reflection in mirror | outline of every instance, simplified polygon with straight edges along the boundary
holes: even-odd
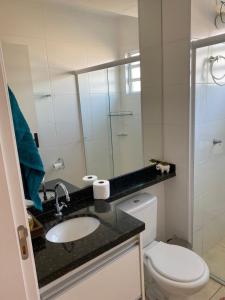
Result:
[[[0,37],[2,46],[7,82],[13,91],[38,145],[40,154],[44,163],[46,188],[52,190],[56,181],[63,180],[73,185],[74,189],[80,188],[84,186],[82,179],[84,175],[93,174],[101,178],[106,179],[141,168],[148,163],[149,158],[155,158],[160,151],[161,102],[156,93],[151,94],[153,85],[160,88],[160,78],[155,78],[161,68],[157,62],[148,61],[144,55],[145,43],[149,37],[149,25],[147,32],[143,28],[144,20],[138,20],[137,0],[126,1],[116,0],[106,5],[101,1],[67,1],[41,1],[37,6],[31,1],[23,1],[7,0],[11,5],[2,5],[2,15],[8,16],[12,13],[10,7],[13,7],[13,19],[17,26],[6,25],[3,17],[0,21],[1,32]],[[157,46],[148,49],[158,54],[160,63],[160,53]],[[149,78],[147,70],[154,72],[153,80]],[[140,39],[141,51],[139,49],[139,22],[141,35]],[[47,198],[52,199],[51,192]],[[159,35],[162,30],[158,28]],[[140,75],[142,73],[142,85]],[[93,66],[98,66],[96,70]]]
[[[126,59],[95,67],[80,71],[75,74],[78,76],[79,96],[81,109],[86,165],[87,174],[96,174],[101,178],[109,178],[133,171],[143,167],[143,153],[142,132],[141,109],[140,86],[140,64],[139,55],[134,59]]]

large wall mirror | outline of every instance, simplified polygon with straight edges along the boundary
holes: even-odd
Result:
[[[138,0],[112,0],[108,1],[62,0],[52,1],[23,0],[19,1],[8,0],[0,19],[0,35],[7,79],[8,84],[14,93],[33,134],[38,138],[39,151],[43,161],[46,173],[45,181],[61,178],[79,188],[83,187],[82,177],[88,174],[94,174],[101,178],[107,179],[139,169],[145,166],[150,158],[159,158],[161,151],[161,127],[156,125],[161,123],[161,98],[156,94],[152,93],[153,104],[149,101],[151,92],[146,79],[148,75],[145,70],[145,82],[141,84],[143,71],[140,62],[143,54],[140,50],[139,35],[141,31],[139,27],[138,6]],[[146,25],[146,30],[157,32],[156,28],[150,28]],[[159,79],[156,85],[160,88]],[[155,47],[155,52],[161,54]],[[153,61],[152,68],[156,68]],[[143,65],[150,63],[145,61]]]

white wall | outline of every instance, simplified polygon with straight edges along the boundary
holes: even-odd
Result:
[[[220,28],[216,28],[214,24],[215,24],[215,18],[216,14],[219,10],[220,5],[220,1],[218,0],[192,0],[191,3],[191,38],[193,39],[197,39],[204,38],[221,34],[225,32],[225,28],[224,23],[222,26],[221,22],[218,23],[219,27]]]
[[[47,179],[58,177],[64,178],[74,184],[81,185],[81,179],[85,172],[85,164],[78,115],[78,109],[73,75],[69,75],[70,71],[117,59],[126,49],[125,41],[121,51],[120,46],[120,24],[126,24],[131,18],[119,16],[110,14],[102,14],[72,8],[68,6],[51,2],[35,0],[0,0],[0,39],[6,42],[28,46],[31,68],[33,90],[35,98],[36,110],[39,128],[41,152],[47,172]],[[60,156],[64,159],[66,168],[59,171],[53,171],[52,165]],[[135,45],[133,49],[137,49],[138,36],[132,33]],[[132,48],[130,40],[128,49]],[[42,97],[45,95],[52,95],[49,97]]]
[[[157,0],[141,0],[139,3],[139,35],[141,59],[142,96],[142,110],[144,150],[144,161],[145,165],[149,165],[149,159],[154,158],[163,159],[163,127],[162,129],[163,116],[162,112],[163,106],[162,89],[163,85],[162,78],[162,20],[161,16],[162,8],[161,1]],[[169,224],[166,224],[165,203],[164,183],[161,183],[145,190],[150,192],[158,197],[158,211],[157,238],[164,241],[166,237],[166,228]]]
[[[162,159],[176,164],[177,168],[177,176],[157,186],[158,191],[152,190],[159,195],[159,209],[161,217],[159,223],[160,231],[164,233],[166,240],[175,234],[180,237],[186,239],[190,239],[190,225],[189,190],[188,176],[189,160],[189,99],[190,77],[190,40],[191,18],[191,4],[189,0],[164,0],[160,1],[156,0],[142,0],[139,2],[140,32],[140,46],[142,65],[142,105],[144,133],[144,149],[145,163],[147,164],[150,157]]]
[[[119,29],[120,27],[119,34],[119,43],[118,41],[119,47],[119,54],[121,58],[125,57],[125,53],[131,52],[135,50],[139,50],[139,33],[138,18],[132,17],[121,16],[119,19]]]
[[[139,3],[139,37],[140,41],[141,63],[142,92],[142,111],[143,129],[144,151],[144,161],[147,166],[151,158],[162,159],[163,144],[162,141],[162,30],[161,7],[161,1],[155,0],[148,1],[146,0],[141,0]]]
[[[175,234],[180,237],[186,239],[190,239],[190,225],[189,217],[191,213],[189,206],[189,185],[188,181],[189,159],[189,102],[190,72],[190,38],[191,4],[189,0],[162,0],[163,48],[163,112],[164,160],[175,163],[177,168],[177,175],[175,178],[165,182],[166,227],[166,236],[168,238]]]
[[[9,43],[2,43],[2,49],[4,58],[4,62],[7,80],[10,87],[16,94],[18,98],[20,103],[20,107],[26,119],[29,120],[29,126],[32,133],[38,132],[38,126],[36,114],[35,103],[33,93],[31,72],[28,47],[25,45],[21,45]]]

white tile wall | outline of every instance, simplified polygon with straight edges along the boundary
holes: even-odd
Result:
[[[163,158],[162,120],[162,113],[162,5],[161,1],[155,0],[143,0],[139,2],[139,37],[140,41],[141,63],[142,93],[142,108],[143,130],[144,152],[144,159],[145,165],[148,165],[151,158],[159,159]],[[166,229],[165,216],[165,203],[164,184],[162,183],[147,190],[158,196],[158,226],[157,228],[158,232],[157,237],[164,241],[166,237],[165,233]]]
[[[190,31],[189,26],[191,14],[190,16],[190,1],[186,1],[174,0],[172,1],[162,0],[162,14],[163,22],[165,25],[163,28],[163,38],[164,42],[173,42],[176,40],[189,40],[190,36]]]
[[[190,75],[189,71],[190,67],[190,44],[188,40],[175,40],[167,43],[165,41],[164,46],[164,66],[163,64],[164,70],[164,84],[165,86],[175,84],[184,84],[188,82],[189,80]]]
[[[75,98],[76,91],[76,87],[74,81],[74,76],[68,73],[69,72],[65,69],[67,68],[62,69],[58,68],[53,68],[49,67],[49,74],[50,78],[51,90],[52,91],[54,95],[73,95]]]
[[[130,17],[123,16],[119,18],[120,31],[119,29],[119,43],[120,47],[119,51],[120,53],[120,57],[124,57],[125,53],[137,50],[139,50],[139,38],[138,29],[139,31],[138,24],[138,19],[133,17],[134,18]],[[132,34],[127,34],[127,31],[128,27],[131,33]],[[136,49],[134,47],[134,45],[136,45]]]
[[[184,84],[180,84],[166,85],[164,89],[164,93],[165,93],[167,97],[167,101],[165,101],[164,106],[164,122],[165,124],[176,125],[176,126],[186,124],[188,123],[188,116],[186,112],[188,111],[189,107],[189,105],[187,101],[183,101],[183,100],[189,92],[189,88],[183,83]]]
[[[152,0],[152,1],[145,0],[139,2],[139,22],[141,61],[142,94],[142,110],[143,128],[144,150],[144,158],[145,164],[149,164],[149,159],[153,158],[162,159],[162,98],[162,34],[161,1]],[[149,30],[149,28],[154,28],[154,30]]]
[[[160,160],[163,154],[159,151],[163,148],[162,139],[161,141],[162,131],[162,127],[160,122],[158,123],[149,123],[145,122],[144,124],[143,122],[143,131],[144,151],[144,161],[145,165],[148,165],[151,158],[159,159]]]
[[[203,254],[203,233],[201,229],[199,230],[195,230],[194,232],[193,239],[193,243],[194,251],[197,253],[202,256]]]
[[[190,76],[190,39],[191,5],[190,1],[186,0],[181,1],[175,0],[170,1],[162,0],[163,32],[163,79],[164,83],[163,88],[163,111],[164,159],[175,163],[177,167],[177,177],[165,183],[166,219],[166,235],[168,239],[175,234],[180,237],[186,239],[190,239],[190,225],[189,218],[190,210],[189,206],[188,189],[189,185],[188,180],[189,156],[189,98]]]
[[[161,45],[162,37],[162,5],[161,1],[153,0],[149,1],[145,0],[141,0],[143,1],[139,1],[139,31],[140,47],[149,47],[157,45]],[[154,31],[149,29],[154,28]],[[160,50],[160,48],[157,49]]]
[[[165,183],[166,212],[166,233],[167,239],[175,234],[178,236],[187,240],[188,238],[189,213],[188,192],[188,181],[187,166],[181,167],[177,164],[177,177]],[[177,162],[175,156],[172,160]]]
[[[145,89],[151,87],[155,87],[156,91],[161,92],[161,88],[160,90],[157,90],[161,87],[162,81],[162,47],[160,43],[158,44],[152,45],[150,46],[146,45],[145,40],[149,38],[145,36],[142,48],[142,52],[144,55],[142,54],[141,60],[142,66],[141,72],[142,78],[142,89],[145,93]]]
[[[164,127],[164,151],[166,159],[171,162],[175,162],[178,168],[181,167],[186,168],[187,166],[188,150],[188,141],[187,137],[188,133],[186,124],[179,125],[169,124],[165,124]]]

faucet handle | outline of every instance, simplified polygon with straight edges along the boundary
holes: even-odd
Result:
[[[67,208],[68,207],[66,203],[65,202],[61,202],[61,205],[59,206],[60,212],[65,206]]]
[[[56,214],[55,212],[55,216],[60,217],[62,216],[62,211],[64,207],[67,207],[67,204],[65,202],[61,202],[61,203],[62,204],[57,206],[56,204],[57,212]]]

